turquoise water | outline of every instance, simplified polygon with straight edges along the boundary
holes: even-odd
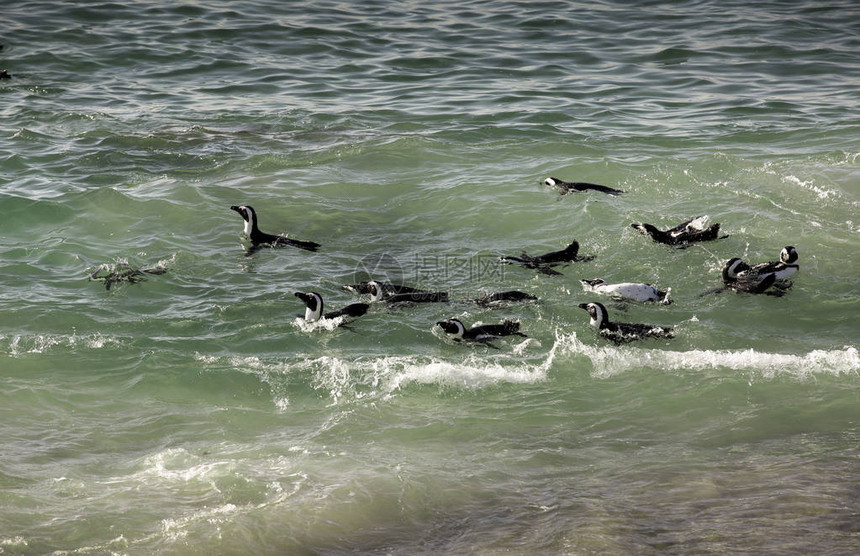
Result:
[[[860,204],[860,12],[854,2],[673,3],[453,2],[282,3],[24,2],[5,7],[0,66],[13,76],[0,82],[0,204],[4,218],[0,230],[0,554],[525,554],[854,553],[860,543],[860,403],[858,211]],[[582,291],[578,279],[597,277],[672,287],[672,306],[606,303],[613,319],[677,326],[677,338],[616,346],[596,336],[578,303],[600,299]],[[450,292],[451,303],[392,308],[378,306],[346,328],[302,324],[296,291],[319,291],[333,309],[358,300],[339,286],[370,276]],[[737,255],[751,262],[774,260],[784,245],[797,246],[801,267],[786,297],[701,293],[719,285],[722,262]],[[643,221],[666,227],[701,213],[720,223],[729,238],[680,250],[652,243],[629,227]],[[518,320],[528,337],[495,342],[498,349],[452,343],[432,323],[451,316],[470,324]],[[247,257],[234,204],[255,205],[263,230],[322,243],[321,251],[264,250]],[[594,259],[560,268],[561,277],[494,263],[500,255],[560,250],[575,238]],[[540,182],[549,175],[625,189],[618,198],[591,192],[560,197]],[[129,266],[167,269],[139,283],[106,287],[88,276]],[[484,309],[464,300],[510,288],[535,294],[541,302]]]

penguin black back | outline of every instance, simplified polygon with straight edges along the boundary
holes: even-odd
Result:
[[[549,177],[544,180],[544,184],[559,189],[562,195],[572,192],[580,192],[592,190],[615,196],[622,194],[623,190],[616,189],[603,185],[586,182],[567,182],[554,177]]]
[[[724,266],[721,273],[723,283],[726,288],[741,292],[753,294],[764,294],[774,296],[781,296],[785,294],[785,289],[789,286],[784,284],[777,285],[777,275],[773,272],[760,277],[755,275],[750,276],[741,274],[751,269],[742,259],[736,257],[727,261]]]
[[[685,246],[691,243],[715,240],[729,237],[726,235],[720,236],[720,224],[716,223],[706,228],[702,227],[708,217],[700,216],[685,221],[678,225],[666,230],[659,230],[655,225],[644,223],[635,223],[630,226],[642,234],[650,236],[655,242],[678,246]]]
[[[646,324],[614,322],[610,321],[607,309],[604,305],[598,302],[578,304],[579,308],[586,310],[591,318],[590,324],[597,329],[601,336],[619,344],[647,338],[674,338],[674,328]]]

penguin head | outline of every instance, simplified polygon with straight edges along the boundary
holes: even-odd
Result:
[[[598,302],[592,302],[586,303],[579,304],[579,308],[586,310],[591,318],[590,325],[599,329],[603,327],[606,322],[608,322],[608,313],[604,305]]]
[[[383,286],[379,283],[375,281],[370,281],[367,283],[372,302],[377,302],[382,300],[384,291]]]
[[[574,239],[563,251],[567,254],[575,257],[578,253],[579,247],[579,243]]]
[[[252,207],[247,205],[239,206],[233,206],[229,207],[240,214],[245,222],[245,227],[244,229],[246,236],[250,237],[253,230],[257,225],[257,219],[255,211]]]
[[[794,246],[787,246],[782,249],[780,256],[780,260],[785,264],[796,264],[799,258],[799,256]]]
[[[656,231],[656,229],[653,225],[645,224],[634,223],[630,226],[635,229],[644,235],[648,235],[652,231]]]
[[[321,317],[323,309],[323,301],[321,296],[315,292],[297,292],[293,295],[302,300],[306,307],[305,317],[305,321],[312,322],[317,320]]]
[[[455,341],[460,341],[463,337],[465,329],[464,325],[457,319],[454,318],[436,322],[436,324],[442,328],[442,330],[448,334],[452,334]]]
[[[750,269],[749,265],[739,258],[735,257],[727,261],[724,266],[722,272],[722,277],[724,282],[732,282],[737,280],[739,273]]]
[[[544,180],[544,184],[551,187],[558,186],[560,182],[561,181],[556,178],[552,177],[549,177]]]
[[[243,218],[247,222],[255,219],[256,215],[254,209],[250,206],[245,205],[239,206],[234,206],[229,207],[233,210],[239,213]]]

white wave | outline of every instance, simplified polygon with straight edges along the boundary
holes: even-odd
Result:
[[[0,336],[0,340],[9,342],[4,350],[6,355],[16,357],[28,354],[43,354],[57,347],[76,349],[82,347],[89,349],[100,349],[108,347],[121,345],[121,341],[116,338],[99,333],[83,335],[74,334],[68,335],[51,335],[47,334]]]
[[[343,399],[380,398],[387,399],[409,384],[434,384],[446,387],[478,389],[503,383],[528,384],[544,381],[560,346],[558,339],[547,354],[537,360],[523,360],[529,350],[542,344],[531,338],[513,346],[511,353],[496,354],[467,350],[463,357],[453,361],[431,356],[414,355],[351,359],[333,356],[310,357],[300,361],[265,361],[255,356],[226,356],[194,354],[195,359],[207,366],[229,366],[239,371],[256,375],[271,387],[275,405],[284,412],[290,405],[281,377],[287,374],[305,375],[313,388],[329,392],[334,404]]]
[[[432,384],[455,388],[478,389],[503,383],[518,384],[529,384],[544,381],[555,357],[558,346],[557,341],[546,356],[536,363],[513,360],[508,356],[496,357],[484,354],[470,353],[462,360],[450,361],[428,356],[391,356],[355,361],[349,361],[335,357],[327,356],[307,360],[301,365],[313,373],[315,387],[329,390],[335,401],[347,394],[359,397],[366,395],[358,386],[362,384],[386,399],[409,384]],[[536,341],[529,339],[514,347],[514,354],[521,355],[531,345],[541,345]]]
[[[228,462],[220,462],[208,460],[192,454],[181,448],[170,448],[147,457],[144,461],[144,469],[139,477],[151,476],[183,483],[198,480],[209,482],[214,477],[218,477],[229,474],[232,470],[232,464]]]
[[[534,346],[540,347],[540,342],[527,340],[516,346],[514,351],[501,354],[470,352],[455,360],[425,355],[391,356],[357,359],[334,356],[309,357],[300,361],[267,362],[253,356],[194,356],[199,360],[212,365],[228,365],[242,372],[253,374],[270,386],[274,404],[283,412],[291,405],[282,376],[289,374],[302,377],[316,390],[327,392],[334,405],[346,400],[387,400],[410,385],[435,385],[448,388],[477,390],[503,384],[533,384],[545,381],[557,356],[584,356],[591,362],[593,376],[603,378],[638,369],[657,369],[671,372],[717,370],[743,371],[767,378],[784,375],[801,378],[815,375],[860,373],[860,355],[855,347],[847,346],[840,350],[817,350],[803,354],[786,354],[762,352],[753,349],[737,350],[703,350],[675,351],[634,346],[594,345],[584,343],[574,334],[557,334],[551,349],[544,356],[528,358],[522,354]]]
[[[20,536],[16,536],[14,537],[0,537],[0,547],[6,546],[15,549],[28,547],[28,543],[27,540]],[[0,548],[0,553],[2,553],[4,549]]]
[[[290,399],[282,393],[283,389],[270,378],[290,371],[291,365],[285,362],[266,362],[256,356],[221,356],[205,355],[195,352],[193,357],[207,366],[215,366],[226,365],[241,372],[251,373],[258,377],[263,382],[268,384],[274,397],[273,401],[278,409],[283,413],[290,405]]]
[[[205,522],[212,526],[219,526],[223,523],[231,520],[237,513],[239,509],[236,505],[229,503],[215,507],[203,509],[178,518],[167,518],[162,520],[162,533],[167,541],[177,541],[186,538],[190,530],[192,525],[201,522]]]
[[[575,333],[561,340],[566,353],[585,355],[592,362],[595,376],[606,377],[641,368],[655,368],[669,371],[723,369],[750,371],[769,378],[781,375],[790,375],[802,378],[810,375],[860,373],[860,355],[855,347],[847,346],[840,350],[816,350],[803,354],[787,354],[760,352],[753,349],[741,350],[693,350],[680,352],[657,349],[645,349],[632,346],[593,346],[582,343]]]
[[[836,191],[817,186],[812,180],[803,180],[793,175],[788,175],[783,177],[783,181],[796,185],[813,192],[821,200],[825,200],[829,197],[838,195]]]
[[[339,317],[331,319],[322,318],[316,321],[308,321],[300,317],[294,319],[293,324],[303,332],[308,333],[320,330],[330,332],[336,330],[344,321],[346,317]]]
[[[224,480],[231,485],[237,477],[257,486],[260,494],[255,499],[218,503],[197,508],[182,509],[175,515],[161,519],[161,531],[141,540],[161,539],[171,541],[184,539],[193,528],[202,522],[217,527],[241,515],[267,507],[278,506],[301,490],[309,478],[304,472],[298,471],[294,458],[277,455],[267,458],[247,460],[244,456],[245,445],[232,446],[222,445],[204,455],[198,455],[181,448],[168,448],[146,456],[140,462],[139,469],[130,474],[117,476],[101,482],[111,492],[138,491],[142,489],[171,492],[193,495],[197,500],[204,496],[207,500],[222,501],[231,494],[222,490]],[[235,457],[240,452],[243,457]]]

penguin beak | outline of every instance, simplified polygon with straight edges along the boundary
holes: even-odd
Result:
[[[580,308],[586,310],[588,310],[588,304],[586,303],[582,303],[577,306]]]

